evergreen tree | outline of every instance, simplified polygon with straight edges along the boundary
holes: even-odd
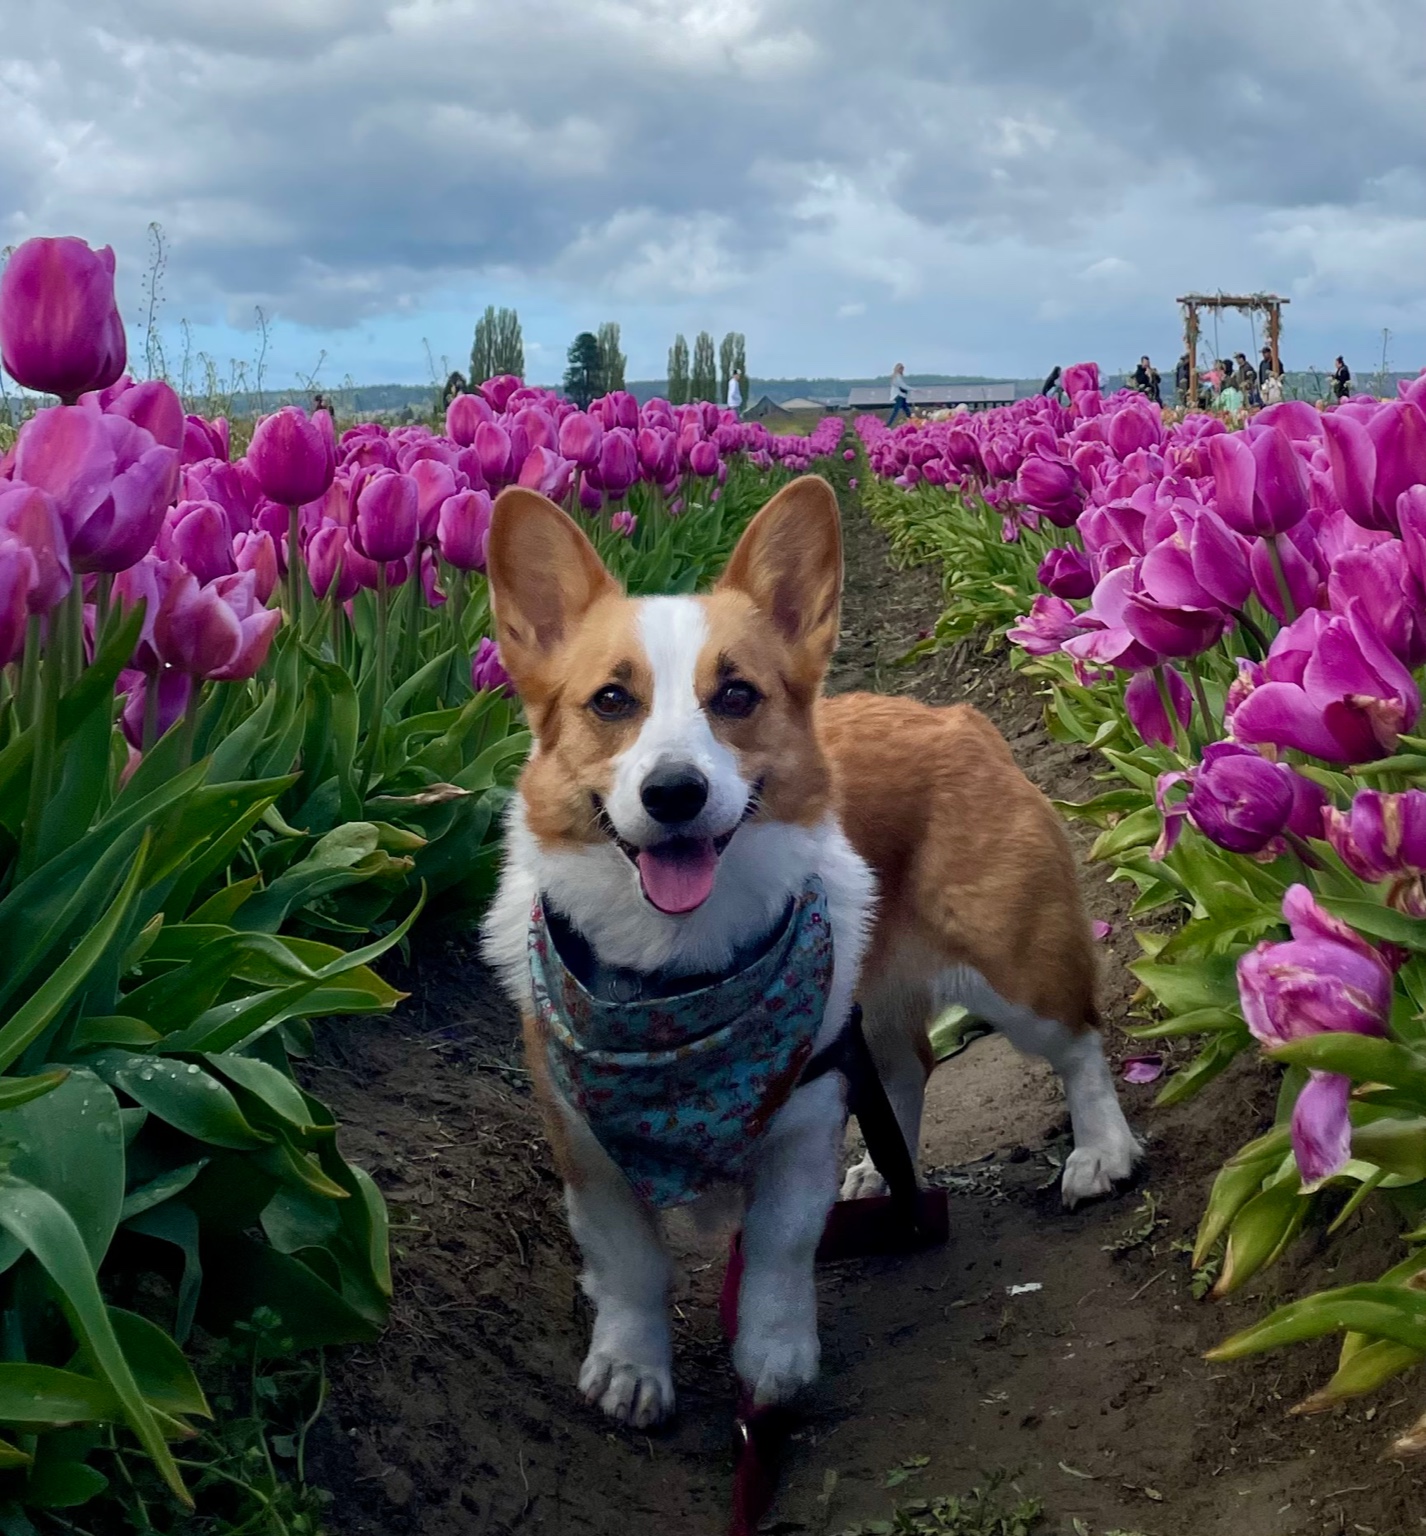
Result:
[[[600,353],[602,388],[604,392],[626,389],[625,372],[627,359],[620,349],[620,325],[616,322],[605,322],[598,329],[598,344]]]
[[[568,363],[563,382],[565,394],[582,410],[587,409],[593,399],[604,392],[601,367],[601,351],[598,338],[592,333],[583,332],[576,337],[567,354]]]
[[[716,398],[718,384],[717,361],[713,339],[707,331],[698,334],[694,344],[690,382],[690,399],[697,401],[710,401]]]
[[[669,352],[668,365],[667,398],[674,405],[686,403],[690,397],[690,373],[689,350],[686,340],[682,334],[678,334]]]

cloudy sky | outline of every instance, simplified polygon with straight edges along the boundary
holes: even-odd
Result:
[[[1426,364],[1426,3],[1421,0],[934,0],[328,0],[2,0],[0,245],[47,232],[115,245],[133,348],[142,357],[148,225],[161,224],[169,248],[159,317],[171,368],[188,321],[191,353],[253,360],[255,308],[270,316],[267,383],[288,386],[320,364],[321,382],[418,381],[467,357],[474,315],[489,301],[520,309],[532,378],[555,380],[574,332],[619,319],[633,377],[661,376],[673,332],[744,330],[754,375],[928,371],[1028,375],[1086,356],[1118,368],[1146,349],[1167,364],[1178,353],[1175,296],[1189,289],[1273,289],[1289,297],[1283,352],[1288,366],[1322,365],[1340,350],[1361,373],[1377,364],[1386,327],[1392,367]],[[1222,322],[1221,350],[1250,349],[1246,320]]]

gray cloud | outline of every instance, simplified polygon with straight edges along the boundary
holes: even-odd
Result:
[[[1419,8],[1379,0],[1217,0],[904,7],[893,16],[860,0],[327,0],[50,0],[8,18],[0,97],[9,144],[0,166],[0,239],[64,230],[117,245],[133,296],[150,219],[170,238],[169,305],[194,318],[244,323],[256,303],[292,324],[333,332],[419,313],[433,292],[477,297],[511,283],[561,309],[621,313],[636,344],[655,357],[664,331],[724,322],[760,332],[762,353],[786,369],[866,367],[899,333],[925,348],[912,366],[1027,368],[1064,349],[1137,352],[1147,334],[1171,344],[1179,285],[1282,287],[1304,339],[1391,324],[1423,342],[1418,272],[1426,255],[1426,104],[1420,92],[1426,49]]]

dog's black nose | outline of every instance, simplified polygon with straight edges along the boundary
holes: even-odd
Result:
[[[642,804],[650,816],[665,825],[687,822],[698,815],[707,801],[709,789],[707,778],[693,766],[675,764],[654,769],[644,781],[640,791]]]

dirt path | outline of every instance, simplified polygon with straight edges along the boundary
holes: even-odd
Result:
[[[1201,1351],[1287,1293],[1377,1275],[1388,1261],[1385,1230],[1357,1220],[1333,1240],[1305,1238],[1267,1287],[1219,1305],[1194,1302],[1184,1248],[1216,1164],[1270,1118],[1272,1082],[1249,1062],[1192,1105],[1154,1113],[1151,1087],[1121,1090],[1152,1155],[1141,1188],[1073,1217],[1061,1212],[1052,1183],[1067,1144],[1062,1106],[1049,1074],[991,1038],[944,1066],[933,1081],[923,1158],[950,1191],[953,1236],[947,1248],[911,1259],[838,1265],[821,1274],[824,1369],[790,1460],[772,1530],[830,1532],[888,1516],[896,1498],[963,1491],[999,1472],[1045,1503],[1045,1532],[1163,1536],[1401,1535],[1426,1529],[1426,1485],[1417,1471],[1377,1460],[1391,1434],[1420,1412],[1417,1383],[1311,1421],[1284,1412],[1331,1371],[1328,1345],[1227,1368],[1206,1365]],[[398,1301],[394,1325],[379,1344],[338,1360],[314,1478],[337,1492],[332,1528],[343,1536],[533,1531],[543,1536],[722,1536],[728,1493],[731,1383],[712,1308],[721,1267],[716,1249],[689,1243],[678,1307],[679,1422],[659,1437],[618,1433],[576,1404],[571,1386],[587,1326],[557,1192],[516,1059],[513,1024],[465,940],[427,947],[402,983],[414,994],[392,1023],[359,1022],[330,1038],[316,1070],[344,1125],[344,1146],[379,1178],[393,1206]],[[965,647],[904,669],[894,661],[939,610],[938,584],[926,571],[893,572],[882,536],[849,508],[847,607],[832,687],[913,693],[936,703],[968,698],[994,717],[1032,778],[1058,799],[1093,793],[1089,755],[1046,738],[1038,704],[1000,658]],[[1085,872],[1091,911],[1115,926],[1106,950],[1106,1018],[1123,1020],[1132,985],[1122,889]],[[904,1483],[888,1490],[888,1473],[911,1460]]]

